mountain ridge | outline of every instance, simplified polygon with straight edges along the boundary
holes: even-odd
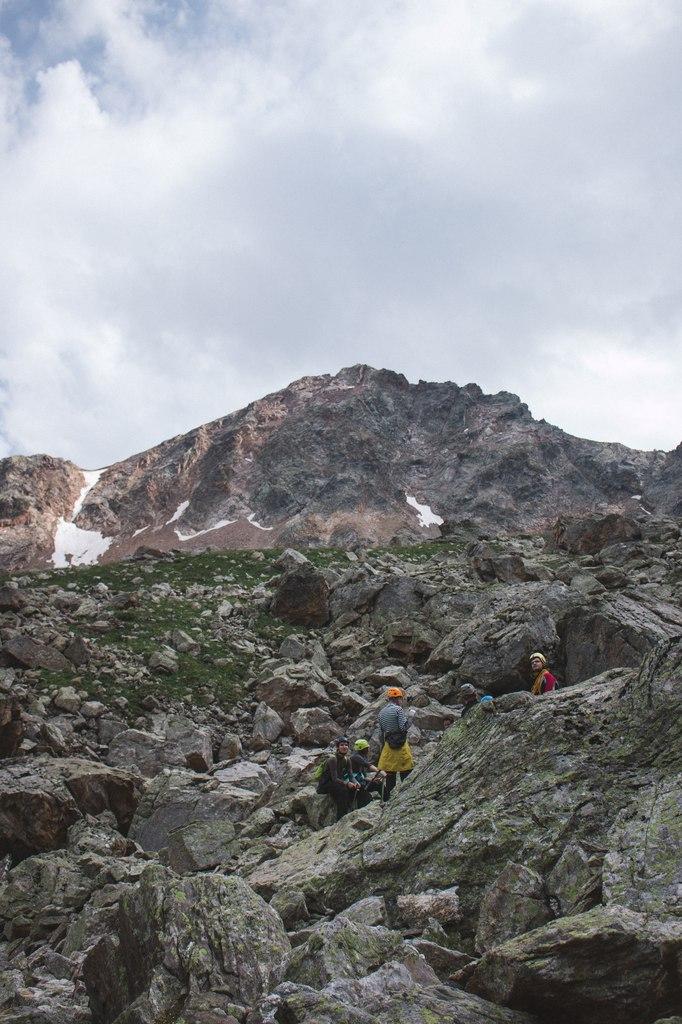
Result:
[[[543,420],[535,420],[522,399],[505,390],[489,396],[476,384],[420,381],[414,385],[395,371],[357,364],[332,375],[306,376],[235,411],[104,468],[85,492],[85,473],[71,462],[48,455],[12,456],[0,462],[0,566],[9,569],[115,560],[132,555],[143,544],[160,550],[253,547],[379,544],[433,539],[459,523],[479,529],[543,531],[561,514],[624,512],[634,515],[681,513],[682,445],[670,453],[640,451],[618,443],[577,438]]]

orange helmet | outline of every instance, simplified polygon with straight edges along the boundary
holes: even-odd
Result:
[[[386,693],[386,697],[389,699],[402,698],[405,696],[404,692],[401,688],[397,687],[389,687]]]

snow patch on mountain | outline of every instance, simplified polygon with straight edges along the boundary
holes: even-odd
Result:
[[[258,529],[264,531],[270,531],[274,529],[273,527],[267,527],[260,524],[255,520],[255,513],[250,513],[246,520],[252,525]]]
[[[169,525],[174,522],[180,519],[188,507],[191,501],[187,500],[180,503],[176,510],[173,514],[170,519],[167,520],[165,525]]]
[[[444,524],[443,518],[434,513],[428,505],[419,503],[415,497],[410,495],[405,492],[406,501],[417,513],[419,518],[420,526],[426,528],[435,525],[439,526]]]
[[[105,538],[99,531],[82,529],[76,525],[74,521],[82,510],[88,494],[98,482],[104,470],[83,471],[84,484],[74,505],[70,521],[59,518],[54,538],[54,550],[50,560],[56,568],[65,568],[71,565],[80,565],[95,564],[111,545],[114,538]]]
[[[176,527],[175,531],[176,535],[180,541],[187,541],[222,528],[238,521],[234,520],[225,519],[206,529],[186,534],[181,533]]]

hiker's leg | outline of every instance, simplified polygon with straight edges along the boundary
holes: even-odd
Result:
[[[395,772],[386,772],[386,777],[384,785],[384,789],[383,800],[386,801],[389,799],[390,795],[396,784],[397,776]]]
[[[400,772],[400,777],[402,783],[409,775],[410,775],[413,770],[414,769],[410,769]]]
[[[373,801],[370,792],[370,786],[365,787],[357,791],[355,802],[358,809],[366,806]]]
[[[342,783],[337,782],[331,784],[331,794],[336,805],[337,817],[337,822],[349,811],[353,793]]]

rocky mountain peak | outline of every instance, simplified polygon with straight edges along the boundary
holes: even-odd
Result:
[[[594,510],[643,516],[669,512],[679,505],[680,457],[576,438],[545,422],[535,420],[519,397],[504,391],[487,396],[477,384],[410,382],[400,373],[359,364],[330,375],[305,376],[233,413],[102,470],[96,480],[86,477],[71,463],[47,456],[5,459],[0,465],[0,563],[6,568],[125,558],[142,546],[197,551],[208,546],[226,548],[327,544],[340,546],[416,542],[442,535],[459,523],[483,530],[546,530],[558,513],[581,516]]]

